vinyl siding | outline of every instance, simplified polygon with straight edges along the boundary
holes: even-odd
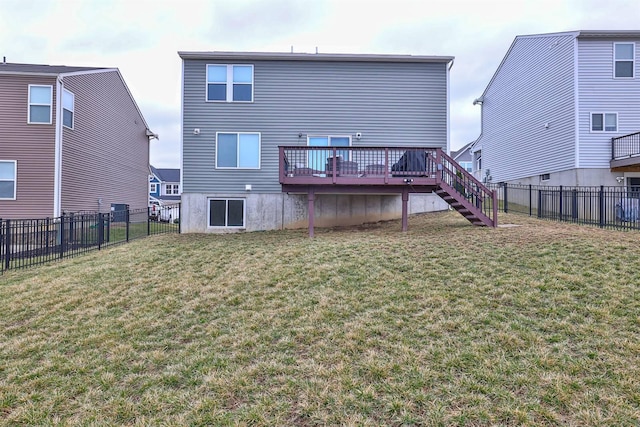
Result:
[[[354,137],[357,131],[364,135],[360,141],[352,139],[352,145],[371,146],[414,145],[447,148],[447,63],[379,63],[357,62],[253,61],[232,62],[254,64],[254,101],[250,103],[221,103],[205,102],[206,80],[206,64],[224,62],[200,60],[184,60],[183,121],[183,192],[245,192],[245,184],[252,184],[252,192],[281,192],[278,177],[278,145],[307,145],[306,135],[342,135]],[[221,132],[261,132],[261,168],[257,170],[215,170],[215,134]],[[200,129],[200,135],[192,135],[195,128]]]
[[[490,170],[493,182],[505,181],[573,168],[575,164],[575,140],[574,55],[574,34],[562,34],[549,36],[517,37],[485,92],[482,107],[482,134],[481,138],[483,169]]]
[[[578,44],[579,106],[579,145],[580,167],[589,168],[608,168],[611,157],[611,138],[640,131],[640,67],[637,62],[640,55],[640,39],[609,39],[605,40],[583,39],[578,38]],[[635,79],[613,79],[613,48],[614,42],[626,42],[636,42],[635,63]],[[618,112],[618,132],[591,133],[590,128],[590,116],[592,112]]]
[[[112,203],[127,204],[133,209],[147,207],[149,195],[149,142],[145,133],[146,127],[128,92],[117,72],[111,71],[64,77],[64,87],[75,94],[74,130],[63,128],[62,149],[62,195],[61,206],[63,211],[73,212],[82,211],[97,211],[108,212]],[[102,204],[98,205],[98,199],[102,199]]]
[[[0,218],[6,219],[51,217],[53,213],[54,189],[54,172],[55,128],[54,124],[27,124],[28,110],[28,84],[53,85],[53,123],[55,123],[55,77],[33,77],[10,75],[0,75],[0,160],[17,160],[17,189],[16,200],[0,200]]]

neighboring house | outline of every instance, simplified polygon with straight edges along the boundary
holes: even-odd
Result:
[[[109,212],[112,204],[127,204],[131,208],[144,208],[148,205],[149,138],[158,137],[151,132],[118,69],[18,64],[2,62],[0,69],[0,219],[57,217],[64,213],[87,211]]]
[[[178,52],[183,61],[182,102],[182,206],[181,231],[186,232],[217,232],[305,227],[309,223],[311,233],[314,223],[324,226],[345,225],[403,217],[409,212],[441,210],[448,206],[436,195],[435,172],[424,173],[436,157],[425,158],[425,149],[419,159],[423,171],[411,180],[391,171],[408,149],[429,147],[445,156],[449,146],[449,71],[454,57],[391,55],[212,52]]]
[[[474,172],[477,178],[496,183],[534,184],[575,186],[616,185],[631,185],[640,183],[640,111],[640,68],[637,63],[640,46],[640,31],[575,31],[549,34],[517,36],[484,92],[474,103],[482,108],[482,127],[480,136],[472,148],[475,162]]]
[[[471,147],[475,141],[474,141],[467,144],[460,149],[456,151],[452,151],[450,155],[462,168],[469,172],[473,172],[473,156],[471,152]]]
[[[149,197],[157,200],[164,204],[174,204],[180,202],[180,169],[162,168],[156,168],[150,165],[151,174],[149,177]]]

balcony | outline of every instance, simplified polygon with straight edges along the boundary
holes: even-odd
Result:
[[[640,132],[614,138],[612,138],[612,158],[610,162],[610,167],[612,171],[640,171]]]
[[[309,235],[313,237],[314,206],[315,194],[402,194],[402,230],[407,231],[407,204],[410,193],[434,193],[444,200],[473,224],[493,227],[497,226],[497,199],[495,193],[487,188],[439,148],[421,147],[341,147],[279,146],[279,180],[283,192],[298,194],[307,194],[309,205]]]
[[[314,186],[317,192],[356,192],[369,193],[373,192],[392,193],[400,193],[410,184],[413,192],[432,192],[437,186],[437,159],[442,150],[435,148],[400,147],[336,147],[280,146],[280,182],[286,192],[305,192],[304,186]]]

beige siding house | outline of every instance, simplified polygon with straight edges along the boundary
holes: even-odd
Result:
[[[149,128],[118,69],[0,63],[0,219],[56,217],[64,213],[84,211],[108,212],[112,204],[128,204],[132,209],[146,207],[148,203],[149,140],[157,137]]]

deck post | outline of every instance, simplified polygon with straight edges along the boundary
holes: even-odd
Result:
[[[408,189],[404,188],[402,194],[402,231],[405,232],[408,230],[408,202],[409,194]]]
[[[308,192],[308,219],[309,233],[309,237],[312,238],[314,237],[314,207],[315,195],[314,191],[311,187]]]

